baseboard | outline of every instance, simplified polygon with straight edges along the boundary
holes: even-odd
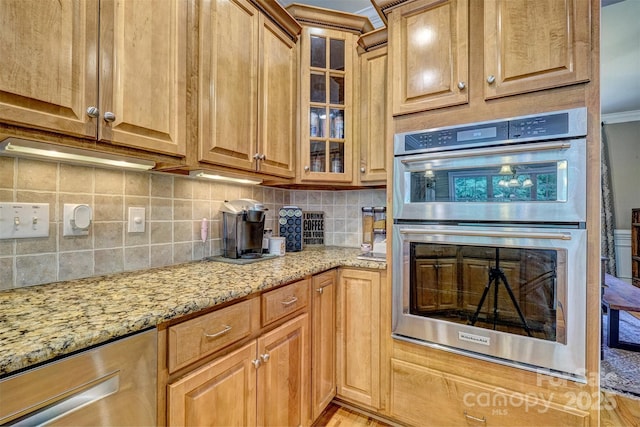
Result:
[[[332,400],[332,403],[358,413],[376,420],[390,425],[396,427],[403,427],[404,425],[395,420],[385,417],[368,409],[363,408],[349,402],[344,401],[337,397]]]

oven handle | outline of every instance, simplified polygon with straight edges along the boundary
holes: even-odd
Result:
[[[567,233],[549,233],[527,232],[499,231],[484,231],[462,230],[445,230],[407,229],[401,229],[400,234],[416,234],[439,235],[475,236],[490,237],[524,238],[530,238],[552,240],[571,240],[572,238],[571,234]]]
[[[466,150],[449,152],[433,153],[412,156],[401,160],[404,165],[411,163],[441,159],[480,156],[485,156],[495,154],[505,154],[525,152],[545,151],[552,150],[562,150],[571,148],[571,142],[557,142],[555,143],[527,144],[516,146],[509,146],[497,147],[479,148],[471,150]]]

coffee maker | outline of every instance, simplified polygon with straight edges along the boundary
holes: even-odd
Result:
[[[261,257],[262,251],[265,216],[267,210],[262,203],[251,199],[236,199],[238,200],[225,201],[220,210],[223,216],[222,227],[222,234],[223,256],[229,258],[257,258]]]

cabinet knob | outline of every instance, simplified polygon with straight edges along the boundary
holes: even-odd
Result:
[[[265,155],[264,153],[260,155],[260,160],[264,160],[262,161],[266,160],[266,153]]]
[[[260,155],[259,153],[255,153],[253,156],[253,159],[256,160],[260,160]]]
[[[99,110],[98,108],[94,106],[91,106],[87,108],[86,112],[89,117],[93,118],[97,118],[99,115]]]
[[[465,89],[466,85],[466,83],[462,81],[460,81],[459,83],[458,81],[457,87],[461,90]]]
[[[254,359],[256,360],[252,360],[251,362],[254,366],[256,369],[260,367],[261,363],[262,362],[258,359]]]
[[[317,288],[317,290],[316,290],[319,294],[323,294],[323,288],[321,287],[322,288]]]
[[[361,167],[360,170],[361,173],[365,173],[366,171],[365,167]]]
[[[310,168],[308,165],[305,165],[304,168],[305,171],[308,172],[309,172]]]
[[[116,117],[114,113],[112,112],[106,112],[104,115],[104,120],[107,122],[114,122],[116,119]]]
[[[487,81],[489,84],[493,84],[495,81],[495,77],[494,75],[490,75],[487,77]]]
[[[264,363],[268,362],[270,358],[270,355],[267,353],[260,355],[260,357]]]

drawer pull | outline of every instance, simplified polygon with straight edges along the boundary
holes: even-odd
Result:
[[[471,415],[468,414],[467,411],[464,411],[464,415],[466,418],[476,422],[485,423],[486,423],[486,419],[484,416],[481,418],[475,417]]]
[[[298,301],[298,298],[294,296],[291,296],[288,300],[280,302],[285,306],[289,306],[293,304]]]
[[[232,327],[228,325],[224,325],[224,329],[221,330],[221,331],[211,334],[206,333],[204,334],[206,338],[215,338],[219,336],[223,335],[229,332],[232,328]]]

